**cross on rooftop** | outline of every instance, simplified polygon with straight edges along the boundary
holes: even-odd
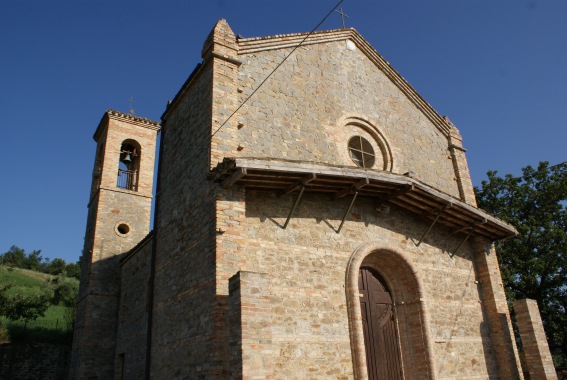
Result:
[[[336,10],[335,8],[335,12],[339,13],[340,14],[342,19],[342,24],[344,30],[345,27],[345,17],[349,18],[349,16],[344,13],[341,7],[340,10]]]
[[[133,97],[130,97],[129,101],[130,105],[130,114],[135,115],[135,112],[132,106],[135,101],[134,101]]]

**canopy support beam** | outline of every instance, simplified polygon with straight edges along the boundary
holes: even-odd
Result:
[[[350,212],[355,202],[358,195],[358,190],[356,190],[348,208],[346,212],[343,217],[338,229],[336,232],[337,234],[340,233],[344,223],[347,216]]]
[[[317,178],[316,174],[312,173],[308,174],[308,175],[297,181],[297,183],[291,186],[285,190],[278,194],[278,198],[286,195],[296,190],[314,180]]]
[[[302,184],[301,189],[289,213],[286,221],[283,227],[283,229],[286,229],[292,215],[300,201],[302,196],[305,189],[305,186],[303,185]]]
[[[487,223],[487,219],[483,219],[483,220],[475,222],[471,226],[455,231],[455,233],[464,231],[466,229],[470,229],[469,233],[466,236],[456,248],[450,255],[450,257],[453,257],[460,248],[469,238],[473,233],[478,225]]]
[[[414,185],[412,184],[410,185],[405,185],[401,190],[394,192],[388,196],[384,198],[380,198],[376,203],[377,209],[383,204],[389,201],[414,190]]]
[[[364,178],[351,186],[339,191],[334,195],[333,200],[336,200],[354,192],[358,192],[358,190],[365,186],[369,184],[370,182],[368,178]]]
[[[452,202],[449,203],[448,203],[443,207],[439,209],[438,208],[437,214],[431,225],[429,227],[424,233],[419,241],[416,245],[416,247],[420,247],[419,246],[423,241],[426,236],[431,230],[436,223],[443,212],[448,208],[452,207]]]

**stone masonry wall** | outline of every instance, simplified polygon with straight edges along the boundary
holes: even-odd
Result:
[[[486,285],[477,276],[474,261],[479,249],[473,242],[464,243],[455,256],[451,254],[464,237],[437,225],[418,248],[415,244],[431,223],[393,206],[388,213],[376,211],[374,200],[358,198],[340,233],[335,232],[350,200],[349,196],[333,202],[319,194],[305,194],[287,229],[281,228],[297,195],[292,194],[279,198],[273,193],[246,190],[237,186],[225,190],[205,179],[207,172],[225,157],[242,156],[282,158],[354,166],[348,156],[346,143],[350,135],[358,133],[374,139],[374,150],[383,152],[380,170],[391,170],[397,173],[414,172],[419,179],[455,197],[472,202],[467,192],[462,150],[457,156],[450,151],[448,139],[401,91],[356,48],[349,47],[346,40],[302,47],[232,119],[226,119],[290,49],[240,53],[236,38],[226,23],[221,19],[203,46],[203,62],[165,113],[156,227],[157,241],[151,371],[154,378],[230,378],[235,347],[230,346],[241,327],[231,324],[230,312],[235,306],[229,290],[229,279],[239,272],[266,273],[271,325],[271,356],[269,367],[249,361],[243,350],[242,369],[254,364],[258,374],[271,372],[276,379],[331,378],[352,379],[360,347],[353,347],[352,333],[358,322],[349,320],[345,283],[349,259],[360,246],[371,241],[406,260],[422,289],[418,300],[407,288],[399,292],[395,301],[400,318],[412,326],[399,329],[404,343],[420,340],[420,351],[402,345],[403,360],[424,357],[417,363],[404,365],[406,378],[453,378],[482,379],[499,377],[493,330],[483,304]],[[394,281],[395,271],[390,267],[376,267],[387,280]],[[454,168],[463,169],[459,185]],[[208,152],[209,137],[222,126],[213,138]],[[503,301],[498,293],[493,304]]]
[[[143,244],[121,262],[121,287],[118,326],[116,336],[116,350],[115,357],[120,359],[115,364],[115,379],[141,379],[145,377],[148,322],[148,285],[150,273],[150,264],[152,249],[152,238],[144,240]]]
[[[349,49],[345,40],[300,47],[256,93],[240,111],[235,118],[244,125],[235,136],[237,145],[242,147],[241,152],[230,151],[226,155],[258,157],[270,157],[354,166],[347,153],[348,134],[344,132],[346,119],[350,117],[360,118],[375,128],[389,145],[393,163],[392,171],[401,174],[411,171],[421,180],[438,189],[459,198],[459,192],[447,139],[374,64],[358,49]],[[270,71],[288,55],[291,48],[242,54],[237,57],[244,62],[238,72],[239,103],[249,96]],[[364,134],[364,128],[359,128],[359,134]]]
[[[274,355],[274,378],[347,378],[353,376],[353,360],[345,293],[345,274],[349,258],[360,245],[369,242],[378,242],[408,256],[423,286],[422,310],[427,310],[432,362],[429,366],[429,375],[407,365],[407,378],[485,378],[499,376],[488,316],[484,312],[480,294],[483,284],[478,281],[474,264],[476,248],[469,243],[464,244],[455,256],[449,255],[464,238],[440,227],[435,228],[419,248],[414,245],[429,226],[428,222],[393,207],[390,214],[376,213],[373,201],[361,199],[357,201],[340,234],[335,232],[350,200],[346,198],[333,202],[320,195],[305,195],[287,230],[281,229],[296,195],[292,194],[278,199],[274,193],[253,192],[235,188],[217,191],[217,226],[223,230],[217,237],[216,254],[216,286],[218,295],[228,295],[228,279],[240,270],[267,273],[270,280],[272,315],[272,344]],[[398,88],[359,51],[348,47],[345,40],[300,47],[216,136],[212,164],[230,156],[270,157],[354,166],[347,153],[346,144],[350,135],[378,136],[385,141],[386,148],[376,139],[375,149],[390,150],[383,155],[395,173],[414,172],[420,180],[453,196],[474,204],[463,150],[450,151],[448,139],[409,100]],[[228,115],[232,109],[229,99],[236,91],[239,105],[289,52],[290,48],[234,55],[234,50],[225,50],[227,60],[239,60],[236,84],[232,77],[234,70],[214,75],[214,87],[219,89],[219,110]],[[381,170],[388,169],[388,163],[381,162]],[[387,268],[376,268],[383,274],[388,272]],[[403,304],[417,300],[402,299]],[[232,43],[225,34],[227,47]],[[412,317],[409,323],[420,323]],[[359,123],[346,124],[359,118]]]
[[[208,144],[211,132],[211,120],[212,62],[208,61],[196,71],[189,81],[188,88],[181,93],[165,115],[162,138],[163,149],[156,210],[156,223],[154,227],[157,239],[154,291],[154,304],[151,370],[152,378],[221,378],[228,375],[228,346],[219,343],[216,334],[217,330],[228,328],[222,308],[226,305],[226,297],[218,297],[214,292],[215,276],[215,243],[214,196],[211,183],[205,179],[210,167]]]
[[[274,194],[259,192],[247,192],[245,211],[235,218],[228,207],[226,217],[236,221],[224,235],[231,234],[237,238],[234,244],[223,249],[224,257],[239,256],[239,270],[267,273],[270,279],[272,314],[272,344],[274,355],[274,378],[324,378],[330,376],[349,379],[353,374],[345,291],[345,273],[350,256],[363,243],[373,241],[388,247],[394,246],[411,260],[423,285],[424,301],[429,313],[435,372],[431,376],[437,378],[485,378],[498,375],[490,336],[480,300],[479,291],[472,261],[473,251],[470,244],[465,243],[454,257],[449,256],[463,238],[451,234],[441,227],[435,228],[418,248],[415,244],[430,224],[393,207],[388,215],[374,211],[372,200],[358,199],[339,235],[335,231],[348,204],[348,199],[332,202],[314,194],[305,196],[286,230],[282,226],[294,200],[293,195],[278,199]],[[229,275],[231,263],[220,259],[217,266]],[[406,378],[428,378],[425,374],[412,373]],[[401,298],[397,303],[413,301]],[[388,268],[376,268],[383,273]],[[228,286],[228,279],[222,281]]]
[[[47,344],[2,344],[0,347],[0,379],[23,380],[35,380],[39,378],[43,380],[63,380],[67,379],[69,366],[70,348],[71,347]]]
[[[228,309],[230,328],[230,379],[267,379],[272,378],[272,363],[274,357],[272,347],[271,330],[272,332],[269,278],[265,274],[250,272],[239,272],[229,280],[230,294],[228,304]]]

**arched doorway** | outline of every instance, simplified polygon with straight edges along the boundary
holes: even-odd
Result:
[[[371,282],[376,281],[377,291],[374,298],[383,301],[376,304],[378,319],[382,323],[390,321],[382,315],[388,316],[391,311],[394,330],[398,335],[393,338],[386,330],[384,338],[394,339],[396,343],[399,371],[394,371],[398,376],[379,376],[386,379],[436,379],[436,374],[432,354],[431,342],[429,338],[429,318],[420,279],[417,271],[408,255],[398,250],[396,246],[379,242],[369,242],[361,246],[353,252],[347,265],[346,278],[346,291],[354,375],[355,379],[376,378],[369,375],[374,365],[372,361],[380,361],[380,354],[376,355],[376,348],[367,352],[368,329],[364,325],[364,319],[368,320],[369,316],[363,316],[363,306],[360,299],[364,297],[365,285],[360,286],[366,276],[372,275]],[[367,280],[366,289],[372,289]]]
[[[367,360],[368,377],[370,380],[389,379],[394,380],[403,378],[400,359],[399,341],[395,321],[395,310],[391,295],[385,281],[376,271],[369,267],[361,267],[359,271],[359,285],[361,313],[364,337],[365,352]]]

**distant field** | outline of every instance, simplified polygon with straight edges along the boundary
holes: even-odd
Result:
[[[7,328],[12,342],[26,341],[29,342],[44,342],[64,344],[70,344],[72,337],[72,331],[69,320],[69,308],[63,305],[51,305],[47,310],[44,317],[39,318],[26,324],[22,321],[11,321],[4,317],[0,317],[0,323]],[[0,266],[0,286],[8,283],[13,284],[9,291],[10,293],[21,292],[27,295],[48,289],[48,280],[52,279],[54,276],[29,270]]]

